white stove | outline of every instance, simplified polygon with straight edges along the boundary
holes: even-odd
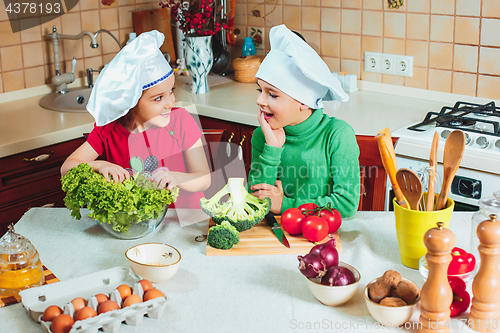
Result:
[[[466,145],[462,161],[451,186],[450,197],[456,202],[456,210],[477,210],[479,206],[478,201],[483,197],[491,197],[495,191],[500,190],[500,107],[496,107],[493,102],[483,105],[462,102],[458,102],[452,107],[444,106],[440,112],[428,112],[423,121],[394,131],[391,135],[399,138],[395,148],[397,167],[411,169],[418,173],[422,174],[428,166],[431,145],[434,133],[437,132],[440,136],[438,151],[438,174],[442,176],[442,161],[445,142],[448,135],[456,129],[462,130],[466,135]],[[388,195],[391,187],[389,182],[386,207],[388,211],[393,195]]]

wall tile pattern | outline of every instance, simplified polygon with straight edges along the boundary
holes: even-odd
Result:
[[[237,56],[249,27],[261,27],[266,35],[272,26],[284,23],[290,28],[301,33],[315,50],[319,52],[332,71],[347,71],[357,74],[360,79],[432,90],[450,92],[473,96],[500,99],[500,34],[500,0],[406,0],[405,5],[397,9],[387,9],[387,0],[236,0],[235,25],[243,32],[232,52]],[[94,31],[104,27],[119,37],[121,43],[125,43],[129,32],[133,32],[132,11],[158,7],[158,0],[115,0],[111,6],[103,6],[99,0],[80,0],[78,5],[69,13],[36,27],[13,34],[2,2],[0,0],[0,93],[49,83],[54,71],[52,45],[45,37],[55,24],[61,33],[76,34],[84,30]],[[78,61],[76,76],[83,77],[85,67],[101,67],[112,59],[119,49],[107,34],[102,34],[98,37],[99,49],[91,49],[87,39],[77,41],[63,40],[60,49],[61,66],[63,71],[68,71],[74,55]],[[414,77],[408,78],[363,72],[363,58],[366,51],[414,55]],[[21,27],[38,18],[24,18],[20,16],[13,23]],[[269,41],[266,37],[264,48],[260,53],[269,52]],[[261,17],[252,16],[253,10],[260,10]]]
[[[318,42],[310,43],[320,54],[332,71],[346,71],[354,73],[363,80],[387,83],[425,89],[496,99],[500,99],[500,6],[500,0],[406,0],[404,5],[398,9],[387,9],[387,0],[321,0],[318,9],[321,14],[316,17],[310,14],[315,9],[314,2],[302,0],[283,0],[280,4],[283,19],[279,21],[266,16],[250,20],[252,10],[256,8],[256,4],[248,0],[235,0],[239,6],[246,5],[247,12],[237,12],[238,20],[237,26],[244,32],[252,24],[264,27],[267,35],[270,27],[283,23],[305,36],[317,32],[315,27],[319,27],[320,38]],[[414,77],[408,78],[363,72],[364,51],[414,55]],[[268,7],[276,4],[278,0],[262,0]],[[266,42],[265,52],[269,52],[269,42]]]
[[[55,72],[52,41],[45,36],[52,32],[52,26],[55,25],[59,33],[74,35],[79,34],[82,30],[87,30],[93,33],[102,28],[109,30],[120,40],[123,46],[128,39],[128,33],[133,31],[132,12],[137,10],[154,9],[158,8],[159,0],[116,0],[109,6],[103,5],[100,0],[80,0],[78,4],[69,12],[59,17],[54,17],[46,23],[17,33],[12,33],[11,25],[6,12],[4,2],[0,0],[0,93],[13,91],[48,84]],[[87,36],[79,40],[61,40],[59,47],[60,64],[62,72],[67,72],[71,70],[71,60],[75,56],[77,60],[77,66],[75,72],[75,77],[84,77],[86,68],[101,68],[113,58],[119,50],[118,44],[108,35],[104,33],[97,36],[99,47],[95,49],[90,48],[90,40]],[[23,27],[31,21],[41,22],[41,18],[24,18],[20,15],[12,22],[18,26]],[[319,10],[319,5],[313,8]]]

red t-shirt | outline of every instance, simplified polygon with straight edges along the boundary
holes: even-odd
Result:
[[[184,108],[173,108],[170,114],[170,123],[164,127],[153,126],[143,132],[137,133],[131,133],[127,130],[117,121],[100,127],[96,126],[89,135],[87,141],[99,155],[105,155],[107,160],[124,168],[136,172],[145,172],[153,173],[157,168],[164,167],[171,171],[182,172],[189,172],[183,152],[192,147],[197,140],[201,138],[202,132],[193,117]],[[187,208],[200,208],[199,199],[203,197],[203,192],[188,192],[181,189],[177,201],[170,207]]]

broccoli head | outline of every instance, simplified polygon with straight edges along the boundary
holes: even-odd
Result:
[[[260,199],[248,193],[243,185],[244,178],[229,178],[228,182],[225,187],[209,199],[204,198],[200,199],[200,205],[203,211],[210,216],[216,224],[220,224],[224,221],[228,221],[233,226],[240,232],[251,228],[262,221],[271,208],[271,202],[269,198]],[[225,202],[220,202],[221,198],[229,193],[229,199]]]
[[[220,249],[231,249],[234,245],[239,243],[239,232],[229,222],[225,221],[218,225],[214,226],[210,228],[207,240],[208,244],[212,247]]]

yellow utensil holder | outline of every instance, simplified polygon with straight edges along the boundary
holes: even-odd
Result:
[[[406,266],[415,269],[419,269],[419,259],[427,253],[427,249],[424,244],[423,239],[426,232],[430,229],[436,227],[436,222],[443,222],[445,228],[449,228],[451,216],[455,204],[451,197],[447,199],[446,208],[438,211],[419,211],[403,208],[397,204],[395,197],[393,201],[394,206],[395,218],[399,249],[402,263]],[[423,196],[426,197],[426,192]]]

